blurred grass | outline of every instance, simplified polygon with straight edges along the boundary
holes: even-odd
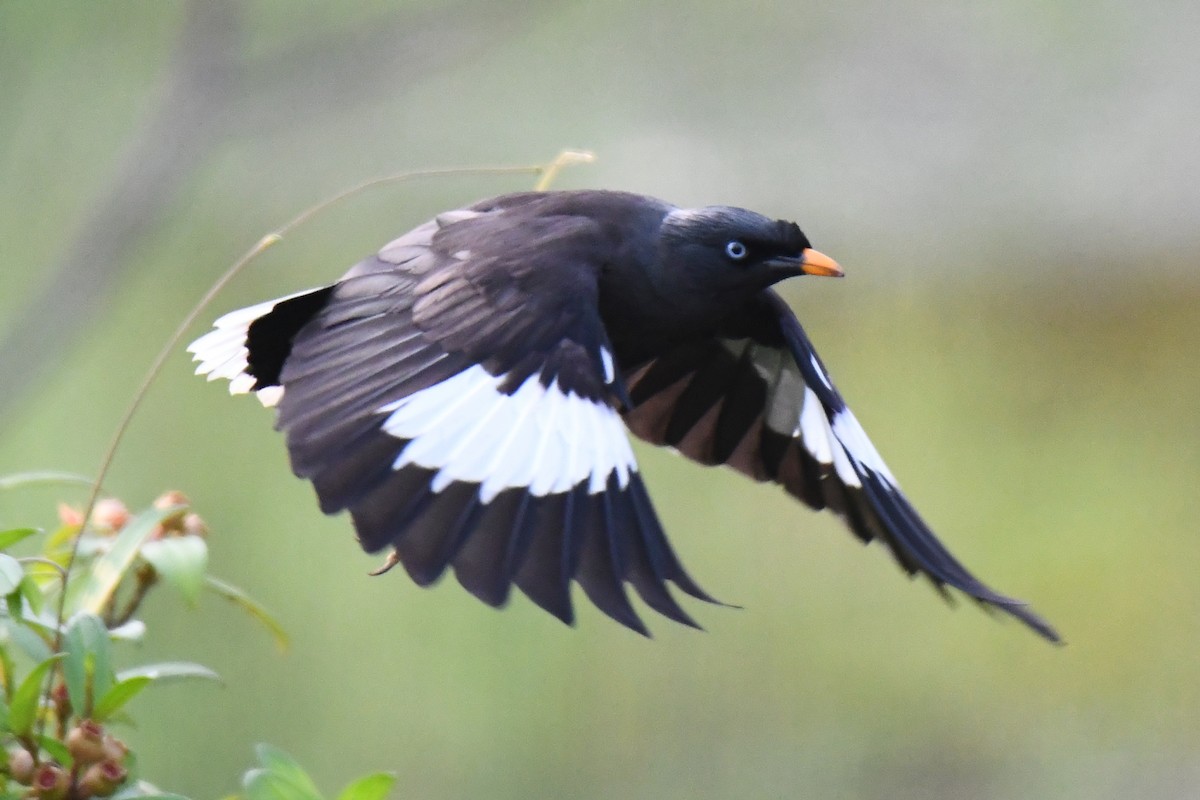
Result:
[[[160,224],[132,247],[123,277],[102,297],[100,322],[33,387],[0,386],[25,397],[0,437],[0,473],[45,467],[90,473],[146,364],[183,312],[227,262],[301,207],[367,175],[408,167],[547,158],[564,145],[592,146],[603,156],[598,168],[566,174],[561,185],[633,188],[683,203],[734,202],[799,219],[816,244],[849,268],[845,282],[802,280],[784,288],[847,398],[919,508],[958,556],[995,587],[1031,601],[1068,639],[1058,650],[966,604],[948,610],[928,587],[909,584],[880,548],[858,546],[836,522],[722,470],[703,470],[662,451],[637,449],[661,515],[689,570],[711,593],[745,610],[689,606],[708,631],[702,634],[650,619],[656,639],[647,643],[584,607],[572,632],[519,598],[502,614],[483,607],[449,581],[423,592],[398,575],[370,580],[346,518],[322,518],[307,485],[293,478],[267,411],[193,379],[183,350],[170,363],[118,457],[108,490],[142,505],[168,486],[185,489],[212,527],[212,567],[274,608],[294,635],[294,652],[282,658],[252,624],[214,601],[190,615],[168,598],[151,612],[145,658],[189,658],[217,668],[227,689],[168,687],[139,703],[143,727],[131,735],[149,775],[165,787],[208,798],[232,792],[259,739],[291,750],[327,790],[377,768],[400,773],[398,797],[724,797],[1005,798],[1189,797],[1200,782],[1200,646],[1196,641],[1200,435],[1194,179],[1191,73],[1171,65],[1192,51],[1188,17],[1175,2],[1136,14],[1079,4],[1009,4],[968,11],[953,5],[861,3],[820,13],[778,2],[758,15],[710,2],[685,19],[673,10],[621,2],[538,9],[490,50],[425,73],[385,75],[370,103],[324,114],[321,100],[271,109],[279,129],[214,139],[210,157],[184,177]],[[0,332],[43,281],[89,210],[100,201],[120,154],[160,95],[183,6],[134,2],[123,6],[0,4],[0,271]],[[462,180],[382,192],[353,202],[287,238],[216,302],[217,312],[330,280],[363,254],[437,211],[525,184]],[[244,5],[242,53],[256,57],[364,25],[386,25],[405,4],[344,14],[262,2]],[[0,493],[0,525],[50,524],[60,491]]]

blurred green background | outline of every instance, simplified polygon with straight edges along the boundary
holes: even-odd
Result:
[[[291,477],[268,411],[194,378],[181,346],[134,424],[107,489],[140,507],[165,488],[183,488],[212,527],[213,571],[247,588],[277,612],[295,639],[285,657],[243,616],[215,601],[193,614],[165,595],[152,606],[142,660],[187,657],[218,669],[228,686],[164,688],[137,701],[143,724],[130,736],[149,778],[202,799],[231,793],[260,739],[292,751],[329,790],[370,769],[395,769],[403,798],[1107,798],[1200,796],[1200,534],[1200,368],[1200,191],[1200,6],[1189,0],[1155,2],[851,2],[839,4],[444,2],[325,4],[200,0],[190,3],[0,3],[0,474],[39,467],[93,472],[114,424],[153,355],[189,306],[240,252],[302,208],[365,177],[418,167],[543,161],[565,146],[593,148],[600,162],[564,173],[557,186],[635,189],[683,204],[731,203],[799,221],[817,246],[847,267],[846,281],[798,281],[784,289],[866,428],[933,527],[968,565],[1000,589],[1030,599],[1068,638],[1063,649],[904,579],[880,547],[860,548],[834,519],[811,513],[769,488],[638,446],[655,501],[685,563],[709,591],[745,610],[691,606],[706,634],[650,619],[656,638],[646,642],[584,606],[572,631],[518,597],[504,614],[485,608],[449,581],[423,592],[397,574],[371,580],[347,519],[320,516],[308,485]],[[466,178],[376,191],[326,214],[276,247],[221,296],[206,316],[331,280],[358,258],[438,211],[531,184],[523,178]],[[0,494],[0,525],[52,524],[59,490]]]

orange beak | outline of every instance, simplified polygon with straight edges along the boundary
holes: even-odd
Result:
[[[814,249],[809,248],[802,251],[801,258],[801,269],[805,274],[830,277],[841,277],[845,274],[836,261],[824,254]]]

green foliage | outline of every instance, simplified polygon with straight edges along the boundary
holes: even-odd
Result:
[[[243,787],[246,800],[324,800],[323,796],[305,770],[287,753],[265,744],[260,744],[256,749],[261,767],[249,770],[243,778]],[[352,782],[340,792],[336,800],[383,800],[393,787],[396,779],[394,775],[387,773],[375,773]]]
[[[274,639],[278,648],[282,651],[288,650],[290,641],[287,633],[274,617],[256,601],[242,590],[211,575],[204,575],[204,586],[216,595],[232,602],[265,626]]]
[[[139,678],[146,678],[152,681],[167,681],[193,679],[202,679],[219,682],[220,678],[215,672],[201,665],[187,662],[166,662],[139,666],[123,671],[118,675],[118,679],[122,681]]]
[[[200,593],[204,586],[204,580],[208,562],[208,552],[204,539],[197,535],[187,535],[146,542],[141,549],[141,556],[152,565],[161,577],[176,588],[187,602],[193,606],[198,602]]]
[[[30,734],[36,717],[43,684],[47,675],[56,662],[62,658],[63,654],[57,653],[38,664],[26,675],[14,693],[8,711],[7,725],[9,730],[19,737],[24,737]]]
[[[142,548],[167,519],[178,515],[184,508],[176,506],[169,506],[164,509],[151,508],[139,515],[123,528],[113,542],[92,564],[80,594],[75,603],[79,610],[97,614],[109,603],[121,580],[125,578]]]
[[[396,775],[389,773],[375,773],[354,781],[344,788],[336,800],[383,800],[392,789],[396,781]]]
[[[322,800],[319,791],[307,773],[287,754],[282,751],[265,744],[261,744],[256,748],[261,768],[249,770],[243,778],[243,786],[248,800]]]
[[[287,646],[287,635],[272,615],[242,590],[208,573],[207,529],[180,493],[170,492],[157,499],[153,506],[133,516],[115,499],[97,502],[89,518],[68,507],[60,507],[61,527],[47,535],[32,526],[0,531],[0,633],[0,744],[8,751],[8,769],[0,769],[0,800],[24,796],[44,800],[86,800],[93,797],[187,800],[179,795],[164,792],[137,775],[137,758],[104,724],[129,723],[128,704],[152,684],[183,681],[221,681],[215,671],[197,663],[172,661],[116,668],[122,643],[142,640],[147,626],[135,617],[156,586],[168,585],[178,592],[188,607],[195,608],[205,590],[231,602],[265,627],[282,650]],[[322,800],[308,774],[284,752],[262,745],[257,749],[261,767],[248,772],[244,781],[247,800]],[[337,800],[383,800],[395,778],[380,773],[351,783]],[[66,473],[38,472],[0,478],[0,491],[40,483],[91,483]],[[37,554],[17,556],[7,551],[40,540]]]
[[[56,471],[29,471],[0,477],[0,490],[5,490],[22,487],[45,484],[59,484],[91,486],[93,482],[90,478],[72,473]]]
[[[94,698],[106,694],[114,679],[111,663],[108,632],[101,620],[93,614],[84,613],[76,616],[68,625],[63,642],[65,653],[62,672],[71,706],[83,718],[92,718]]]
[[[19,528],[15,529],[0,532],[0,550],[5,550],[25,539],[31,536],[38,534],[40,531],[34,528]]]
[[[24,577],[24,573],[20,563],[15,558],[0,552],[0,595],[9,595],[17,589]]]
[[[144,675],[135,675],[117,681],[98,699],[91,713],[91,717],[97,721],[103,722],[119,711],[127,703],[155,680],[152,676]]]

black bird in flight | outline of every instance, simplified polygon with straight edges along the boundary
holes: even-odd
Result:
[[[680,208],[646,196],[605,191],[511,193],[441,214],[356,265],[337,283],[228,313],[189,348],[208,379],[229,379],[231,394],[252,392],[276,410],[295,474],[312,481],[324,513],[349,510],[362,548],[371,553],[392,548],[386,568],[400,562],[419,585],[433,584],[449,567],[466,590],[493,607],[506,603],[513,585],[557,618],[572,624],[571,581],[608,616],[644,635],[647,631],[624,590],[628,582],[647,605],[678,623],[696,625],[668,590],[668,582],[697,599],[716,602],[686,574],[663,531],[638,471],[626,431],[706,465],[725,464],[757,481],[773,481],[814,509],[830,508],[862,542],[882,540],[905,571],[926,576],[945,596],[949,586],[1019,619],[1047,639],[1058,641],[1056,632],[1022,603],[987,588],[948,552],[913,508],[838,392],[796,317],[770,286],[794,275],[841,276],[837,263],[815,250],[797,225],[734,207]]]

